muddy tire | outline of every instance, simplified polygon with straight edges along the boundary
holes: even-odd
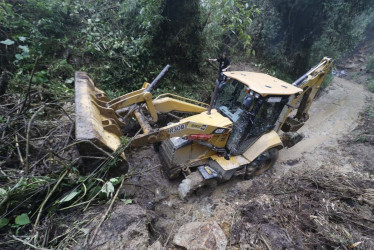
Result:
[[[191,195],[193,191],[194,191],[198,188],[204,185],[204,179],[200,172],[196,171],[186,177],[181,183],[178,188],[178,192],[179,196],[182,200]]]
[[[165,174],[167,177],[167,178],[171,180],[176,179],[180,177],[182,173],[182,170],[180,166],[179,166],[172,168],[168,168],[168,165],[164,163],[162,166],[162,169]]]
[[[279,151],[277,148],[273,148],[266,151],[257,157],[247,168],[247,170],[245,175],[245,179],[250,179],[255,177],[264,173],[273,167],[277,159],[278,159]]]

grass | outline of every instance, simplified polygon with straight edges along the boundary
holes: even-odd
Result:
[[[370,92],[374,93],[374,79],[368,84],[368,88]]]
[[[374,105],[369,106],[366,110],[366,113],[369,118],[374,118]]]
[[[366,67],[366,70],[371,73],[374,73],[374,56],[372,56],[369,60]]]

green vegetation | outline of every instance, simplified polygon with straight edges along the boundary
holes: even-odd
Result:
[[[361,114],[362,121],[363,121],[356,139],[357,142],[366,143],[364,142],[369,142],[370,144],[374,144],[374,106],[372,103],[371,105],[367,107],[365,111]]]
[[[295,79],[324,56],[329,56],[337,59],[344,53],[350,50],[364,38],[368,27],[372,26],[374,0],[340,1],[319,0],[315,1],[298,0],[290,1],[216,0],[202,1],[172,0],[140,1],[133,0],[123,1],[104,1],[30,0],[25,1],[13,0],[0,2],[0,20],[2,24],[0,35],[0,67],[13,73],[12,87],[19,89],[31,73],[35,60],[39,58],[36,68],[34,84],[41,84],[50,95],[58,95],[61,89],[71,89],[73,72],[77,70],[88,71],[98,83],[115,95],[138,88],[144,81],[151,81],[168,62],[174,67],[162,86],[169,90],[171,86],[176,92],[189,94],[182,86],[198,85],[212,86],[212,70],[205,61],[206,58],[218,56],[221,51],[226,50],[236,59],[243,61],[251,58],[260,61],[276,75],[287,80]],[[61,86],[49,89],[44,87],[52,85]]]
[[[367,64],[366,69],[367,71],[374,74],[374,56],[372,56],[369,60]]]
[[[373,56],[371,57],[370,57],[366,67],[366,71],[370,73],[371,73],[372,77],[372,78],[369,82],[368,86],[369,92],[370,90],[373,94],[374,92],[374,56]]]
[[[258,6],[260,11],[253,19],[250,33],[252,37],[251,49],[255,51],[257,57],[264,58],[268,65],[276,65],[277,69],[284,74],[288,74],[294,78],[303,74],[305,70],[315,64],[324,56],[332,57],[336,60],[340,58],[347,52],[354,48],[367,34],[368,28],[373,22],[373,1],[359,1],[319,0],[315,1],[299,0],[288,1],[284,0],[268,1],[270,0],[263,0],[259,1],[249,1]]]
[[[368,87],[369,91],[372,91],[370,92],[374,93],[374,80],[373,80],[369,83]]]
[[[22,92],[22,85],[30,76],[35,60],[39,58],[36,67],[34,82],[52,95],[59,95],[60,88],[50,86],[58,85],[65,89],[72,88],[73,73],[77,70],[87,71],[100,86],[116,95],[139,88],[144,81],[151,81],[168,62],[174,67],[162,86],[168,89],[173,88],[174,92],[184,92],[184,85],[190,86],[199,82],[209,86],[212,79],[201,80],[201,76],[207,74],[205,58],[218,55],[220,50],[228,49],[232,52],[244,50],[249,45],[250,37],[246,35],[251,18],[252,8],[240,1],[216,0],[202,4],[198,1],[138,1],[134,0],[124,1],[79,1],[49,0],[43,1],[31,0],[29,1],[4,1],[0,3],[0,18],[2,25],[0,35],[0,60],[2,69],[6,69],[14,74],[11,87]]]

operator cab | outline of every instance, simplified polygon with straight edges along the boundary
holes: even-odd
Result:
[[[236,155],[241,154],[262,135],[270,131],[276,127],[278,119],[284,107],[289,101],[289,97],[297,93],[302,92],[302,89],[296,87],[271,76],[261,73],[235,71],[233,72],[226,72],[223,80],[219,84],[218,91],[214,105],[218,112],[232,121],[234,126],[226,147],[229,151],[231,155]]]

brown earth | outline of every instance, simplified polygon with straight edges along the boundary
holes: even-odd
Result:
[[[351,135],[360,123],[360,113],[372,102],[373,94],[366,90],[363,85],[356,84],[344,79],[335,77],[331,85],[326,89],[321,97],[317,100],[313,104],[309,112],[311,117],[302,128],[297,132],[304,134],[304,139],[295,146],[291,148],[282,150],[275,171],[280,177],[291,168],[304,168],[309,169],[314,168],[319,169],[325,166],[329,163],[329,167],[342,171],[354,171],[359,167],[354,164],[354,156],[350,156],[345,153],[351,147],[358,147],[353,143],[345,143],[348,136]],[[361,154],[369,156],[374,154],[374,147],[362,147]],[[371,162],[365,163],[374,166],[374,161],[373,157],[365,157]],[[289,163],[293,163],[291,167]]]

